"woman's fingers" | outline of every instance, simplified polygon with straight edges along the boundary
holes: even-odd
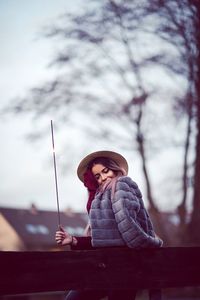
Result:
[[[65,237],[66,235],[66,233],[61,231],[57,231],[55,236],[61,237]]]
[[[58,244],[62,244],[62,242],[65,238],[66,236],[65,232],[61,231],[57,231],[55,235],[55,239]]]
[[[59,231],[65,232],[65,230],[63,226],[61,225],[59,225]]]
[[[56,240],[64,238],[60,235],[56,235],[55,238]]]
[[[55,235],[55,239],[58,245],[59,244],[63,244],[61,245],[68,244],[71,242],[71,236],[66,232],[61,229],[62,230],[58,230]]]

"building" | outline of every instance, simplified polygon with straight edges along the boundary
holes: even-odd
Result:
[[[33,204],[30,209],[0,208],[0,251],[48,251],[55,250],[59,248],[55,241],[55,233],[58,228],[58,215],[56,211],[38,210]],[[84,213],[74,213],[70,209],[60,213],[60,218],[62,226],[71,234],[79,236],[83,235],[84,229],[87,223],[87,215]]]
[[[55,233],[58,228],[58,213],[54,211],[38,210],[33,204],[30,209],[23,209],[0,207],[0,251],[55,251],[68,250],[68,247],[59,247],[55,241]],[[71,234],[79,236],[83,235],[86,226],[88,221],[86,213],[75,213],[69,209],[64,212],[60,212],[60,217],[61,223],[65,230]],[[14,298],[22,300],[59,300],[64,299],[66,293],[62,292],[47,292],[45,293],[31,294],[14,296]],[[12,300],[13,296],[2,296],[1,299],[6,300]]]

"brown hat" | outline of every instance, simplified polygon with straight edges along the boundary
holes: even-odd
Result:
[[[104,150],[103,151],[99,151],[91,153],[81,160],[77,169],[77,174],[80,180],[83,182],[84,178],[84,174],[87,170],[88,164],[93,160],[96,158],[101,157],[109,158],[116,162],[118,166],[125,170],[126,174],[128,173],[128,164],[126,160],[121,154],[112,151],[108,151]]]

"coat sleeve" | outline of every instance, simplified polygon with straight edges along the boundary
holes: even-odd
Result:
[[[76,246],[71,246],[71,249],[74,250],[90,250],[95,248],[93,247],[92,246],[91,241],[91,237],[87,236],[89,237],[81,237],[75,236],[75,239],[76,237],[78,243],[77,244]]]
[[[128,247],[133,248],[153,248],[162,246],[162,240],[149,234],[149,233],[144,231],[138,220],[137,216],[141,208],[141,201],[139,197],[141,195],[136,183],[134,183],[129,177],[125,177],[117,181],[115,193],[113,198],[112,205],[113,210],[118,227],[123,239]],[[142,208],[146,211],[144,207]]]

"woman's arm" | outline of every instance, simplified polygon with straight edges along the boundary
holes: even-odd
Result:
[[[144,230],[140,225],[137,219],[137,214],[140,208],[140,201],[137,196],[137,193],[140,194],[140,192],[136,184],[129,177],[125,177],[118,181],[116,185],[116,189],[112,203],[113,211],[115,215],[115,219],[118,225],[118,228],[125,242],[129,247],[134,248],[139,248],[158,247],[162,246],[162,241],[158,238],[154,237],[146,232]]]
[[[79,237],[70,235],[69,233],[64,230],[65,229],[61,227],[60,230],[57,231],[55,235],[55,239],[58,245],[64,246],[67,245],[71,246],[71,249],[74,250],[87,250],[92,249],[91,238],[92,237]]]

